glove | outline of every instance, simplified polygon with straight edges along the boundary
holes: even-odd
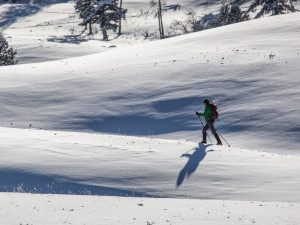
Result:
[[[200,113],[196,111],[196,115],[199,116],[200,116]]]

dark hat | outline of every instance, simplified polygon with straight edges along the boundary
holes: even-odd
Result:
[[[209,104],[209,100],[208,99],[204,99],[203,103]]]

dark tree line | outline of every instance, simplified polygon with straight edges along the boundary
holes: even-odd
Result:
[[[281,14],[285,14],[290,12],[294,12],[299,11],[294,7],[293,3],[299,1],[297,0],[255,0],[251,5],[248,11],[248,12],[256,10],[258,6],[261,6],[261,9],[257,14],[255,18],[258,18],[265,14],[277,15]]]
[[[249,20],[249,15],[246,13],[242,12],[241,8],[237,5],[236,4],[230,5],[232,4],[227,4],[222,6],[219,13],[216,18],[212,21],[211,26],[213,27],[217,27],[226,25],[240,22],[244,21]]]
[[[222,6],[218,14],[214,16],[214,18],[210,20],[206,26],[208,28],[217,27],[249,20],[250,19],[249,12],[255,12],[260,5],[260,10],[256,14],[255,19],[267,14],[272,15],[286,14],[286,13],[299,11],[294,7],[293,3],[300,0],[255,0],[251,5],[247,11],[242,11],[238,4],[237,6],[238,0],[234,3],[228,4]],[[200,21],[200,23],[202,22],[204,21]]]

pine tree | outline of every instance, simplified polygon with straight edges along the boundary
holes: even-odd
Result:
[[[10,49],[8,43],[2,34],[0,32],[0,66],[11,65],[17,64],[18,62],[19,61],[15,60],[15,55],[18,53],[11,48]]]
[[[90,29],[90,35],[92,27],[91,29],[92,24],[99,24],[102,31],[104,40],[108,40],[107,30],[113,30],[115,33],[120,24],[120,20],[125,18],[127,10],[122,8],[118,6],[118,0],[77,0],[75,6],[76,11],[83,20],[84,21],[80,24],[85,26],[89,25]]]
[[[92,34],[92,22],[91,17],[90,15],[92,14],[94,7],[96,3],[96,0],[76,0],[75,5],[75,11],[79,14],[79,18],[83,19],[83,22],[80,24],[79,25],[85,26],[85,31],[87,28],[88,25],[89,27],[89,34]]]
[[[299,1],[297,0],[255,0],[250,7],[248,11],[255,11],[258,6],[262,6],[260,11],[259,11],[255,17],[256,18],[258,18],[265,14],[277,15],[281,14],[285,14],[289,12],[291,12],[300,11],[294,8],[293,2]]]
[[[226,4],[221,7],[219,15],[213,20],[211,26],[213,27],[217,27],[226,25],[240,22],[244,21],[249,20],[249,15],[242,12],[239,6],[238,5],[234,5]]]
[[[125,9],[121,9],[118,5],[118,0],[97,0],[97,5],[94,9],[92,15],[93,21],[95,21],[95,23],[99,24],[102,31],[103,37],[104,40],[108,40],[107,30],[113,30],[115,33],[119,26],[119,22],[121,19],[125,19],[125,14],[126,16],[127,10]]]

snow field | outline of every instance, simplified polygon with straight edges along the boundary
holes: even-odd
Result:
[[[5,15],[0,22],[9,41],[20,50],[20,57],[23,64],[0,68],[0,169],[0,192],[22,192],[18,193],[0,193],[0,224],[198,224],[298,224],[300,171],[299,144],[299,66],[300,52],[299,13],[261,19],[144,44],[155,37],[156,19],[150,17],[144,25],[137,16],[138,7],[145,7],[141,2],[131,1],[132,19],[125,22],[124,36],[105,43],[98,41],[99,37],[77,37],[77,19],[73,17],[73,3],[41,5],[35,4],[1,5],[0,13]],[[203,111],[202,100],[207,97],[214,100],[218,105],[221,119],[215,125],[233,147],[197,144],[201,139],[201,125],[194,111]],[[169,21],[187,17],[181,12],[170,13]],[[149,30],[150,37],[144,41],[145,30]],[[195,1],[183,1],[187,7]]]
[[[283,224],[289,224],[293,225],[297,224],[300,219],[299,214],[300,207],[299,203],[289,202],[267,202],[255,201],[251,202],[243,201],[198,200],[192,199],[134,198],[64,195],[46,195],[10,193],[0,193],[1,200],[0,205],[0,211],[1,215],[0,220],[1,224],[70,224],[103,225],[120,224],[129,225],[142,224],[179,225],[183,224],[196,225],[202,224],[205,225],[234,224],[244,225],[257,224],[266,224],[270,225]]]
[[[5,4],[0,6],[1,20],[0,32],[3,32],[9,42],[10,46],[18,51],[17,57],[20,64],[42,62],[67,58],[69,58],[97,53],[109,50],[110,44],[102,43],[93,39],[85,38],[83,36],[79,36],[82,27],[79,27],[80,20],[76,17],[73,2],[68,3],[54,4]]]
[[[38,193],[86,194],[109,195],[119,196],[189,198],[226,200],[267,201],[299,201],[299,190],[300,158],[292,155],[282,155],[211,145],[206,146],[192,142],[99,134],[87,134],[81,133],[1,128],[2,135],[0,164],[1,172],[1,179],[5,183],[1,187],[1,191],[20,191]]]
[[[115,47],[134,46],[137,44],[144,43],[159,39],[158,24],[158,20],[150,6],[150,1],[143,1],[137,0],[123,2],[124,8],[128,9],[127,18],[123,23],[122,31],[122,35],[118,37],[116,33],[109,32],[110,42],[101,41],[102,37],[101,31],[96,32],[92,35],[88,35],[88,32],[82,33],[83,27],[78,25],[81,21],[75,13],[74,6],[74,1],[61,0],[55,1],[48,1],[34,0],[28,1],[22,0],[16,4],[0,4],[0,12],[2,16],[0,19],[0,31],[4,33],[11,46],[18,50],[18,59],[21,64],[26,63],[43,62],[58,59],[64,59],[107,51]],[[217,14],[220,8],[224,2],[218,1],[200,1],[185,0],[178,2],[173,2],[167,1],[167,5],[180,4],[181,7],[175,11],[171,10],[164,12],[163,20],[165,33],[166,37],[176,36],[184,33],[182,28],[174,26],[174,21],[180,21],[184,23],[188,18],[188,14],[191,10],[195,12],[198,20],[199,20],[208,13]],[[249,7],[249,3],[247,2],[240,5],[245,10]],[[92,30],[96,31],[99,27],[95,26]]]
[[[299,76],[298,78],[300,51],[296,41],[300,39],[298,29],[299,13],[293,14],[251,21],[150,43],[77,58],[34,64],[27,64],[10,67],[1,68],[1,98],[2,108],[0,112],[1,126],[9,126],[26,128],[31,124],[36,128],[59,130],[90,131],[130,135],[150,135],[172,139],[187,139],[197,143],[201,137],[201,126],[194,112],[203,110],[201,101],[207,97],[214,100],[219,107],[220,121],[215,125],[233,146],[272,152],[299,154],[299,123],[297,119],[297,110],[299,106]],[[273,143],[280,138],[280,142]]]

